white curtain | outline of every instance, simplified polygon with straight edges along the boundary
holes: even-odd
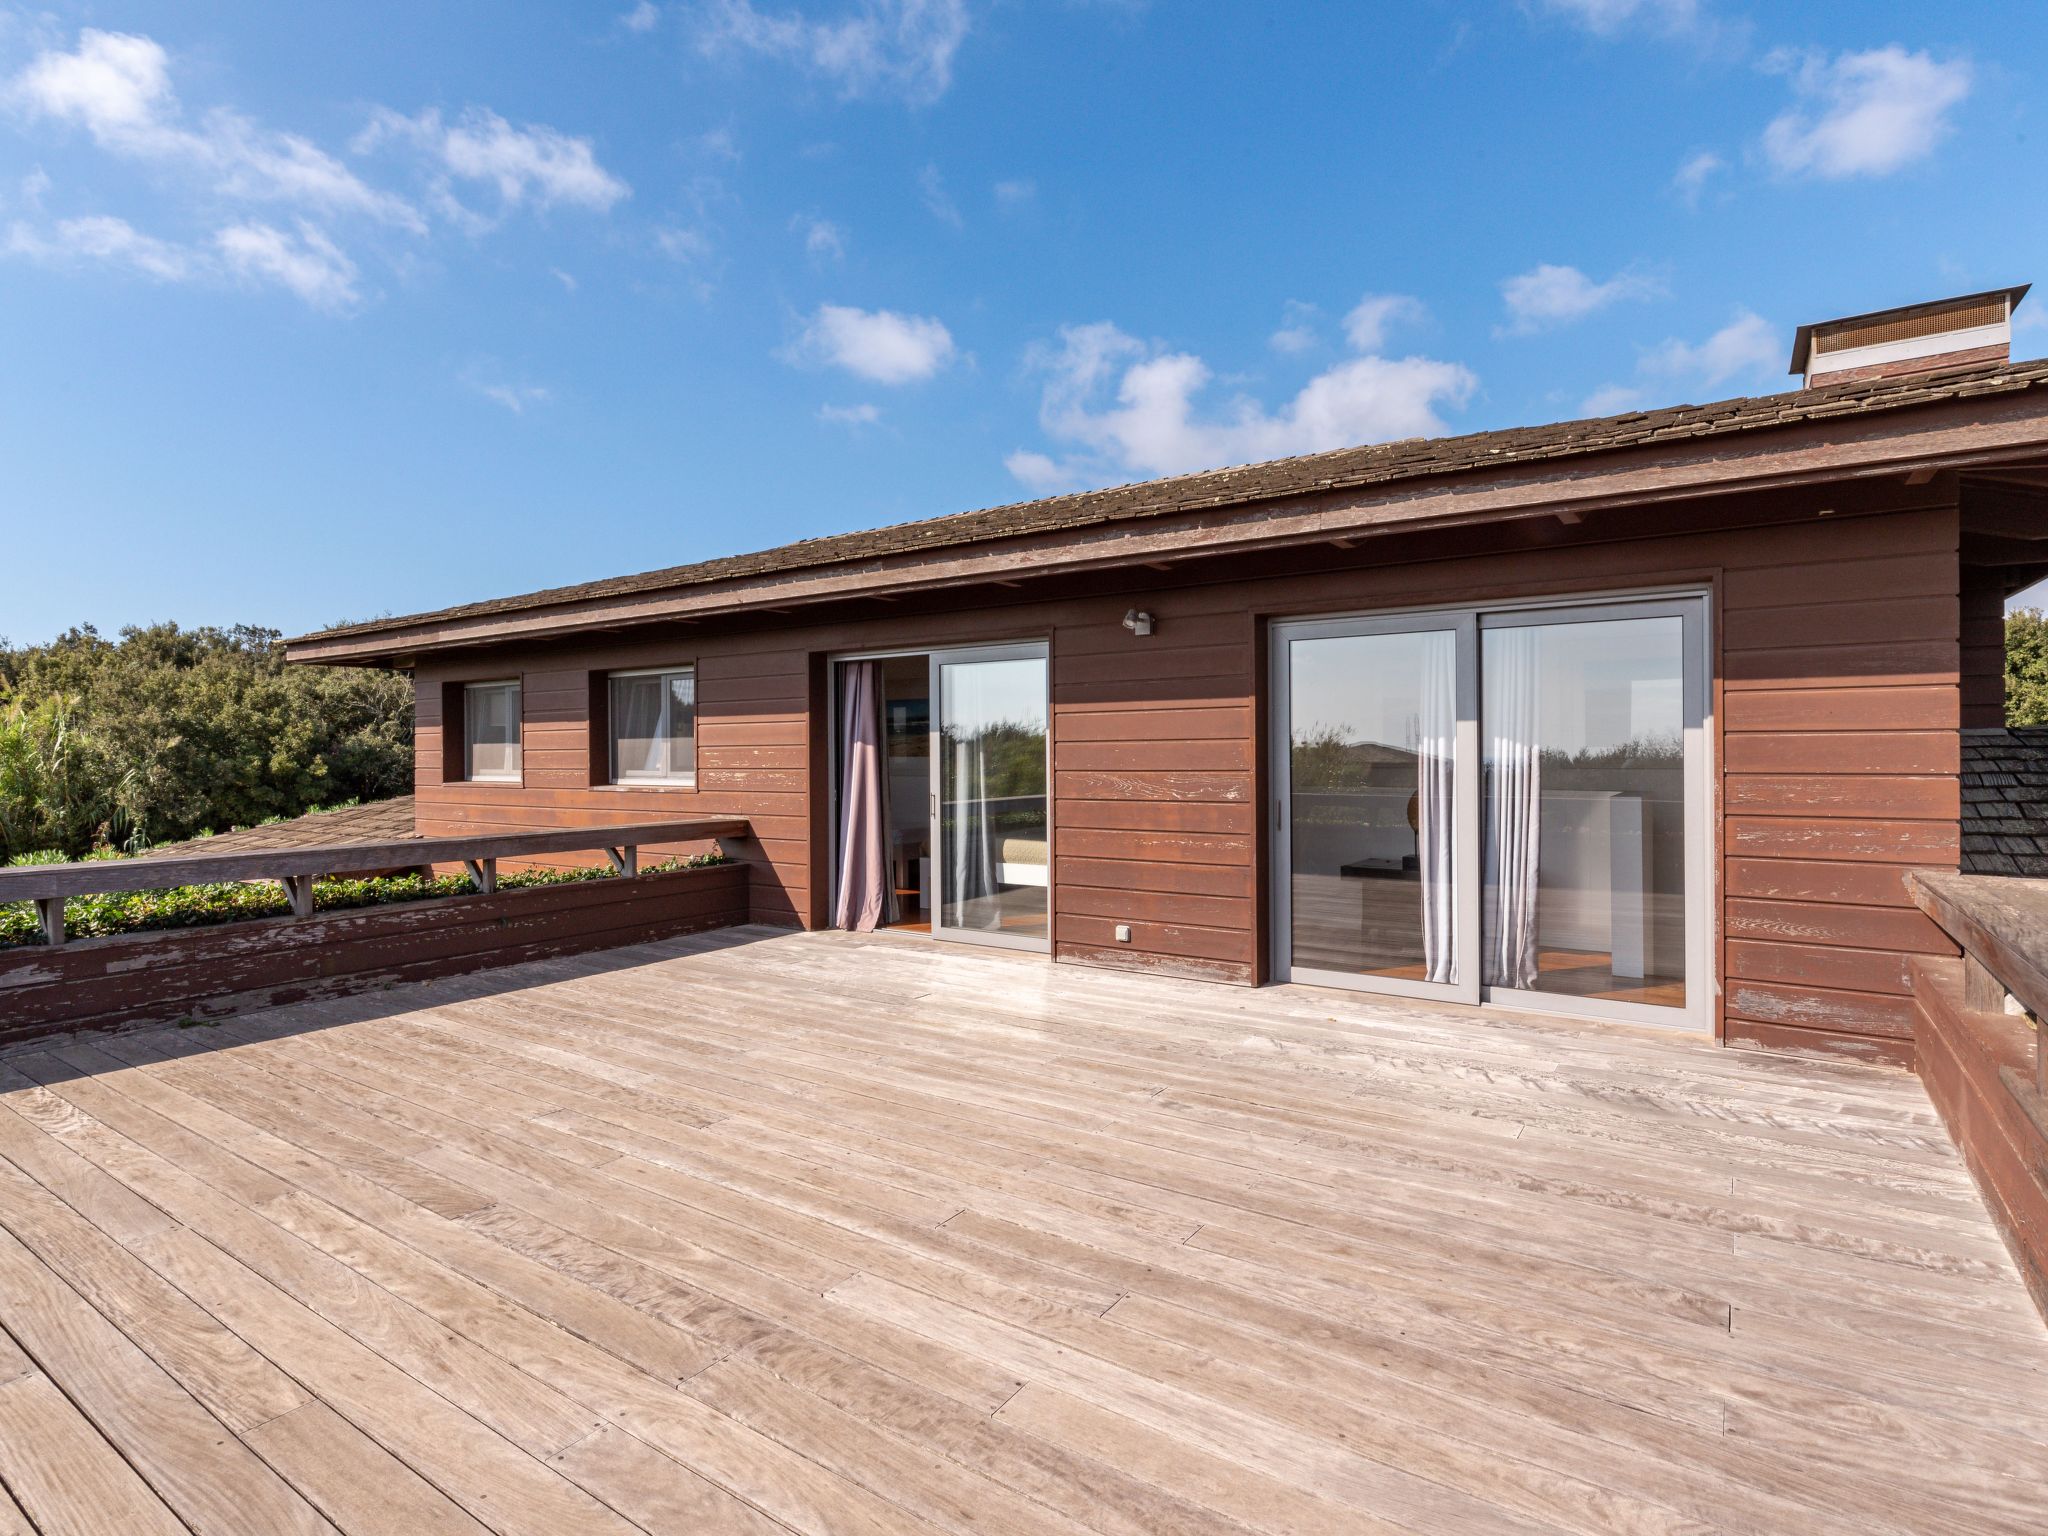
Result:
[[[1532,627],[1488,630],[1484,649],[1486,756],[1490,780],[1487,799],[1489,874],[1485,981],[1491,985],[1528,989],[1538,982],[1538,859],[1540,832],[1539,668],[1541,631]]]
[[[946,802],[942,808],[950,823],[946,889],[948,926],[991,929],[1001,927],[1000,903],[992,899],[999,889],[996,873],[996,831],[988,795],[989,756],[985,733],[996,722],[980,664],[942,666],[944,723],[943,748],[950,757],[945,778]]]
[[[617,770],[620,776],[660,777],[667,772],[662,725],[663,689],[661,677],[649,675],[613,679],[614,736],[617,743]]]
[[[839,928],[867,932],[896,920],[895,897],[890,871],[887,769],[880,662],[865,661],[842,664],[840,696],[840,856],[834,920]]]
[[[1456,632],[1434,630],[1421,636],[1420,712],[1417,748],[1418,796],[1417,837],[1422,890],[1424,955],[1427,982],[1445,984],[1456,983],[1458,945],[1454,832],[1455,822],[1454,778],[1457,717]]]

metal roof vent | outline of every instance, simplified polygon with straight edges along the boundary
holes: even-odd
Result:
[[[1802,326],[1797,330],[1789,372],[1804,375],[1805,388],[1877,379],[1943,368],[2008,362],[2010,353],[2011,317],[2031,285],[2020,286],[1936,300]]]

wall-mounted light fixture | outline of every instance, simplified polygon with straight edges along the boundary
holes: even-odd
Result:
[[[1148,612],[1133,609],[1127,612],[1122,621],[1122,626],[1138,637],[1147,637],[1152,634],[1154,623],[1152,615]]]

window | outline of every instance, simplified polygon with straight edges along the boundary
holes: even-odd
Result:
[[[517,680],[468,684],[463,690],[463,719],[465,734],[464,778],[474,781],[520,781],[522,774],[521,749],[521,685]]]
[[[695,708],[694,669],[678,668],[657,671],[612,674],[609,680],[609,704],[611,775],[613,783],[695,783]]]

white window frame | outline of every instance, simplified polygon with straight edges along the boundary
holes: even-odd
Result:
[[[605,699],[609,785],[621,788],[694,788],[696,784],[697,730],[696,665],[692,662],[650,668],[626,669],[607,673],[605,677]],[[691,767],[685,772],[668,771],[660,774],[638,772],[622,776],[618,758],[618,725],[612,687],[613,680],[641,677],[673,678],[679,676],[689,676],[692,686]],[[670,744],[667,727],[672,694],[665,685],[662,690],[662,714],[656,728],[665,744]]]
[[[523,783],[523,680],[517,677],[464,683],[463,688],[463,761],[465,782],[494,783]],[[513,743],[518,753],[519,767],[511,772],[478,773],[475,766],[476,739],[473,728],[478,716],[473,704],[474,697],[479,691],[511,689],[516,700],[512,715],[514,731]]]

